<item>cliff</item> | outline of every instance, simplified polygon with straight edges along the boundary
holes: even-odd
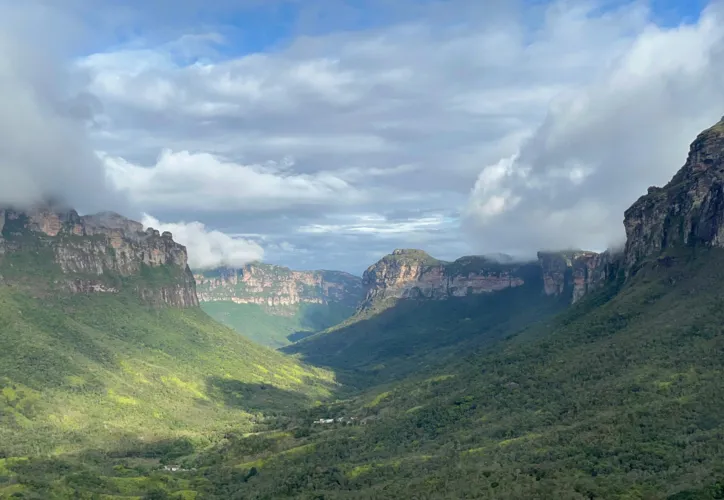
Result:
[[[543,280],[543,290],[546,295],[562,295],[570,293],[571,303],[575,303],[588,293],[605,284],[615,271],[619,256],[609,251],[601,253],[586,251],[560,251],[558,252],[538,252],[538,261],[541,268]]]
[[[516,263],[506,263],[480,256],[463,257],[453,262],[438,261],[421,250],[405,249],[397,249],[364,271],[362,282],[366,292],[362,308],[370,307],[373,303],[388,299],[423,298],[442,300],[453,297],[462,297],[475,294],[489,293],[523,285],[531,265]]]
[[[42,280],[54,287],[74,293],[118,293],[129,288],[148,304],[187,307],[198,305],[193,277],[187,264],[187,255],[185,247],[173,241],[171,233],[161,233],[151,228],[144,231],[141,224],[113,213],[79,216],[76,211],[41,207],[24,211],[10,209],[0,210],[0,274],[6,282],[24,283],[31,275],[36,286]]]
[[[363,291],[360,278],[343,272],[333,271],[296,271],[280,266],[258,263],[250,263],[239,269],[221,269],[195,274],[199,299],[203,302],[228,301],[243,304],[257,304],[281,311],[284,306],[294,306],[300,304],[326,304],[334,302],[350,306],[356,307],[363,295]]]
[[[507,256],[497,256],[493,258],[482,256],[466,256],[451,262],[440,261],[420,250],[398,249],[368,268],[363,275],[363,284],[367,292],[361,308],[368,308],[371,304],[387,299],[426,298],[440,300],[457,297],[495,292],[524,285],[539,286],[545,295],[570,297],[570,302],[575,303],[586,294],[604,284],[615,271],[618,257],[610,252],[597,253],[588,251],[538,252],[538,262],[516,262]]]
[[[724,118],[720,122],[699,134],[691,145],[686,163],[663,188],[650,187],[647,194],[638,199],[625,213],[624,222],[627,238],[624,254],[624,261],[628,273],[634,272],[636,267],[649,257],[656,255],[668,248],[684,246],[724,247]]]

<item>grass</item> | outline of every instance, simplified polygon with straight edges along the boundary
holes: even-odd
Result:
[[[276,407],[301,405],[327,395],[334,386],[333,374],[322,370],[303,366],[291,359],[249,341],[214,321],[198,309],[151,308],[143,305],[132,295],[59,296],[55,301],[37,299],[7,287],[0,287],[0,337],[3,347],[0,353],[0,452],[8,456],[18,456],[65,452],[92,447],[103,447],[138,438],[149,440],[178,436],[203,440],[210,433],[231,427],[251,427],[262,404],[272,393],[279,398]]]
[[[239,304],[228,301],[202,302],[201,307],[205,312],[218,321],[232,328],[254,342],[274,348],[282,347],[339,323],[351,316],[355,311],[354,307],[334,302],[326,304],[298,304],[293,306],[279,307],[272,309],[256,304]]]
[[[297,415],[280,426],[293,434],[280,440],[238,436],[196,461],[208,480],[203,493],[208,498],[429,498],[696,499],[721,499],[724,488],[716,480],[724,475],[724,404],[718,395],[724,393],[724,375],[719,354],[724,351],[724,251],[681,252],[648,263],[623,287],[616,281],[554,319],[533,326],[484,349],[459,354],[457,360],[432,371],[424,371],[346,401],[321,406]],[[314,418],[375,417],[363,424],[309,425]],[[234,464],[241,480],[230,482],[226,464]]]
[[[297,355],[308,362],[333,368],[351,385],[359,386],[382,383],[410,375],[440,363],[448,357],[455,361],[461,351],[495,341],[522,327],[545,319],[562,310],[566,305],[562,298],[545,296],[541,292],[543,286],[540,277],[531,273],[524,286],[509,289],[490,294],[483,294],[449,300],[412,300],[390,301],[364,311],[336,326],[281,349],[285,353]]]
[[[5,456],[0,463],[0,496],[24,495],[28,498],[126,497],[147,498],[323,498],[327,500],[370,498],[517,498],[710,500],[723,497],[724,457],[724,369],[720,360],[724,345],[724,250],[686,249],[664,255],[645,264],[627,283],[618,279],[554,317],[557,305],[523,287],[482,299],[424,303],[424,307],[400,303],[382,313],[308,339],[300,355],[364,380],[360,387],[375,385],[343,399],[328,398],[335,382],[330,371],[307,366],[252,343],[199,312],[144,308],[127,296],[68,297],[48,302],[5,288],[0,296],[0,330],[3,336],[0,440]],[[175,464],[182,471],[163,471],[162,464]],[[315,424],[319,418],[336,420],[332,423]],[[371,372],[380,375],[375,381],[364,377]]]

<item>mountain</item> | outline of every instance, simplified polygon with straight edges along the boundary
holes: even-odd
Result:
[[[620,254],[609,251],[601,253],[586,251],[559,251],[557,252],[538,252],[537,257],[542,271],[544,283],[544,294],[549,295],[562,295],[569,297],[572,304],[578,301],[587,294],[605,285],[616,273],[619,267]]]
[[[235,329],[256,342],[273,347],[279,347],[341,322],[353,314],[362,298],[363,294],[361,279],[347,273],[336,271],[294,271],[285,267],[259,263],[250,263],[239,269],[223,268],[195,274],[198,293],[203,310],[219,321]]]
[[[601,254],[588,251],[539,252],[537,266],[530,262],[516,262],[512,257],[499,255],[495,258],[483,256],[464,256],[452,262],[437,260],[422,250],[410,249],[399,249],[384,257],[365,271],[362,282],[366,290],[366,295],[361,307],[364,309],[399,299],[446,299],[491,293],[522,286],[532,279],[537,280],[540,274],[545,282],[541,290],[547,295],[566,296],[573,303],[604,282],[611,270],[612,258],[608,251]]]
[[[199,309],[193,277],[188,267],[186,248],[173,241],[172,235],[149,229],[113,213],[80,216],[73,210],[60,211],[44,207],[25,211],[6,209],[0,215],[0,383],[0,498],[5,498],[2,458],[45,455],[96,448],[120,454],[140,447],[146,454],[162,453],[152,447],[184,449],[230,427],[249,429],[267,413],[308,404],[329,394],[336,385],[332,374],[299,363],[249,341],[211,319]]]
[[[299,355],[309,362],[355,372],[346,382],[354,385],[376,383],[386,379],[402,377],[447,355],[455,356],[463,343],[471,347],[494,341],[526,325],[546,319],[605,285],[617,273],[619,254],[580,251],[539,252],[537,262],[516,262],[511,258],[468,256],[449,262],[438,260],[421,250],[399,248],[364,271],[362,282],[367,293],[356,314],[345,321],[282,349],[285,353]]]
[[[664,188],[652,187],[626,211],[624,224],[627,236],[624,261],[628,270],[634,273],[637,266],[647,258],[669,248],[684,246],[724,248],[724,119],[701,133],[691,145],[687,162]]]
[[[475,347],[464,343],[454,356],[443,356],[439,363],[423,365],[400,380],[371,388],[350,399],[327,403],[296,415],[268,435],[237,436],[202,455],[189,459],[187,466],[205,468],[205,498],[484,498],[507,499],[532,498],[711,500],[724,497],[724,450],[721,438],[724,433],[724,379],[720,353],[724,352],[724,246],[719,236],[724,209],[721,204],[724,149],[724,122],[701,134],[692,145],[686,164],[664,188],[652,188],[625,213],[626,245],[623,251],[604,255],[543,255],[538,295],[552,299],[567,283],[585,292],[560,314],[509,332],[497,341]],[[397,325],[412,323],[411,317],[438,305],[449,305],[480,297],[493,298],[531,288],[537,283],[523,276],[524,285],[458,300],[400,300],[377,316],[415,306],[397,317]],[[448,336],[459,328],[459,317],[427,315],[420,324]],[[367,336],[391,336],[392,323],[368,330]],[[335,365],[339,351],[317,352],[319,361]],[[342,351],[347,363],[353,360],[351,351]],[[439,265],[423,256],[428,266]]]
[[[163,304],[183,307],[198,306],[194,279],[188,267],[186,249],[173,241],[171,233],[162,233],[150,228],[144,232],[141,223],[128,220],[117,214],[105,213],[80,217],[74,210],[58,212],[44,206],[27,211],[0,210],[0,253],[3,267],[0,274],[8,283],[23,284],[30,274],[47,278],[42,284],[57,292],[118,294],[122,289],[132,289],[145,303],[157,305]]]
[[[222,465],[213,467],[209,498],[382,498],[489,498],[493,499],[548,498],[711,500],[721,498],[724,454],[720,441],[724,428],[724,383],[720,353],[724,351],[724,249],[672,249],[664,255],[652,255],[633,277],[608,283],[557,316],[480,348],[462,349],[434,364],[424,365],[397,382],[371,388],[354,399],[321,406],[300,415],[279,431],[292,432],[296,438],[251,440],[240,436],[192,465],[201,466],[210,460],[256,474],[245,482],[225,482]],[[439,318],[440,328],[452,318]]]
[[[390,295],[378,294],[385,307],[364,307],[341,327],[308,338],[286,349],[305,347],[299,354],[334,369],[339,376],[365,378],[358,391],[336,393],[311,405],[287,405],[248,432],[248,425],[225,433],[222,439],[159,441],[121,453],[94,450],[44,457],[0,459],[0,496],[21,495],[31,498],[104,498],[311,499],[484,498],[713,500],[724,497],[724,399],[724,371],[721,360],[724,344],[724,247],[719,237],[724,208],[720,203],[724,156],[724,122],[702,133],[692,145],[687,162],[666,187],[651,189],[625,212],[626,244],[621,252],[541,252],[538,262],[523,264],[513,272],[523,283],[487,293],[471,293],[461,297],[439,293],[439,286],[419,287],[432,293],[405,292],[396,270],[389,275]],[[422,268],[410,275],[410,283],[428,283],[422,277],[441,263],[419,253],[413,261],[385,269]],[[32,408],[32,402],[12,407],[17,414]],[[18,391],[3,393],[6,401],[16,401]],[[366,375],[393,370],[375,381]],[[490,271],[477,267],[476,279]],[[178,310],[146,306],[151,311]],[[0,443],[14,437],[6,432]]]

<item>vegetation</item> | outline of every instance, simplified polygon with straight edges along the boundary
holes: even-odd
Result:
[[[332,302],[325,304],[309,304],[305,303],[292,306],[279,306],[270,311],[268,307],[256,304],[239,304],[228,301],[202,302],[201,308],[214,319],[232,328],[257,343],[275,348],[282,347],[337,324],[349,318],[355,311],[354,307],[342,303]]]
[[[431,256],[425,251],[417,249],[400,249],[386,256],[381,260],[391,262],[402,264],[416,264],[420,263],[424,266],[430,266],[443,265],[447,263]]]
[[[405,301],[374,309],[285,349],[302,360],[254,344],[196,309],[150,308],[126,285],[120,293],[72,295],[54,289],[58,275],[41,246],[26,242],[24,251],[0,260],[0,343],[0,498],[72,499],[204,499],[519,498],[704,500],[724,498],[724,367],[724,250],[689,249],[671,252],[649,262],[625,282],[622,275],[571,308],[543,295],[531,276],[527,285],[493,294],[448,301]],[[176,278],[163,269],[145,269],[132,285],[156,287]]]
[[[251,430],[253,424],[280,412],[309,404],[329,394],[336,384],[330,372],[305,366],[266,348],[256,345],[214,321],[198,309],[182,310],[144,306],[134,293],[79,295],[62,294],[40,295],[40,290],[26,284],[22,287],[0,286],[0,456],[19,457],[64,453],[88,448],[121,449],[142,442],[180,438],[202,443],[230,428]]]
[[[592,498],[650,499],[722,498],[722,486],[715,481],[724,475],[724,404],[719,396],[724,389],[720,354],[724,348],[724,291],[724,251],[709,251],[697,256],[687,253],[671,254],[647,265],[622,290],[620,280],[577,305],[548,324],[533,326],[481,352],[470,354],[451,364],[341,403],[318,407],[290,421],[274,437],[235,438],[198,462],[209,481],[207,498]],[[343,423],[306,425],[317,417],[372,418],[363,425]],[[238,483],[221,479],[231,470],[253,475]]]
[[[549,317],[565,308],[567,304],[564,297],[548,297],[540,293],[543,287],[539,268],[523,268],[521,275],[526,279],[526,285],[493,293],[458,298],[451,300],[407,300],[379,303],[342,323],[282,349],[285,353],[299,355],[308,362],[335,368],[347,384],[359,387],[390,381],[442,363],[454,362],[462,351],[495,341],[525,326]]]
[[[620,279],[552,320],[532,325],[501,341],[467,353],[394,383],[369,389],[352,398],[285,413],[259,426],[253,435],[235,431],[206,449],[174,443],[124,456],[106,453],[101,459],[91,454],[27,460],[6,459],[0,473],[5,475],[5,491],[39,492],[65,499],[79,491],[152,498],[196,498],[416,498],[707,499],[722,498],[722,485],[716,481],[724,475],[724,404],[719,396],[724,390],[720,353],[724,350],[724,291],[724,251],[708,251],[696,256],[689,253],[669,255],[648,264],[622,288]],[[165,471],[148,462],[163,453],[185,470]],[[313,423],[320,418],[339,419],[332,423]]]

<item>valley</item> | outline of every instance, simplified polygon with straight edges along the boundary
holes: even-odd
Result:
[[[84,216],[59,207],[3,211],[0,265],[0,498],[204,499],[521,498],[710,500],[724,495],[724,376],[721,355],[724,350],[724,202],[724,126],[722,121],[701,133],[692,144],[686,163],[666,187],[650,189],[625,212],[626,245],[620,250],[600,253],[580,251],[540,252],[532,263],[476,255],[443,262],[418,249],[397,249],[368,268],[361,278],[334,272],[300,272],[264,264],[192,275],[186,249],[172,237],[114,214]]]
[[[294,271],[288,268],[252,262],[241,269],[218,269],[196,273],[197,292],[204,311],[218,321],[235,329],[248,338],[264,345],[276,348],[284,346],[320,330],[333,326],[352,316],[362,297],[363,289],[359,278],[346,273],[334,271]]]

